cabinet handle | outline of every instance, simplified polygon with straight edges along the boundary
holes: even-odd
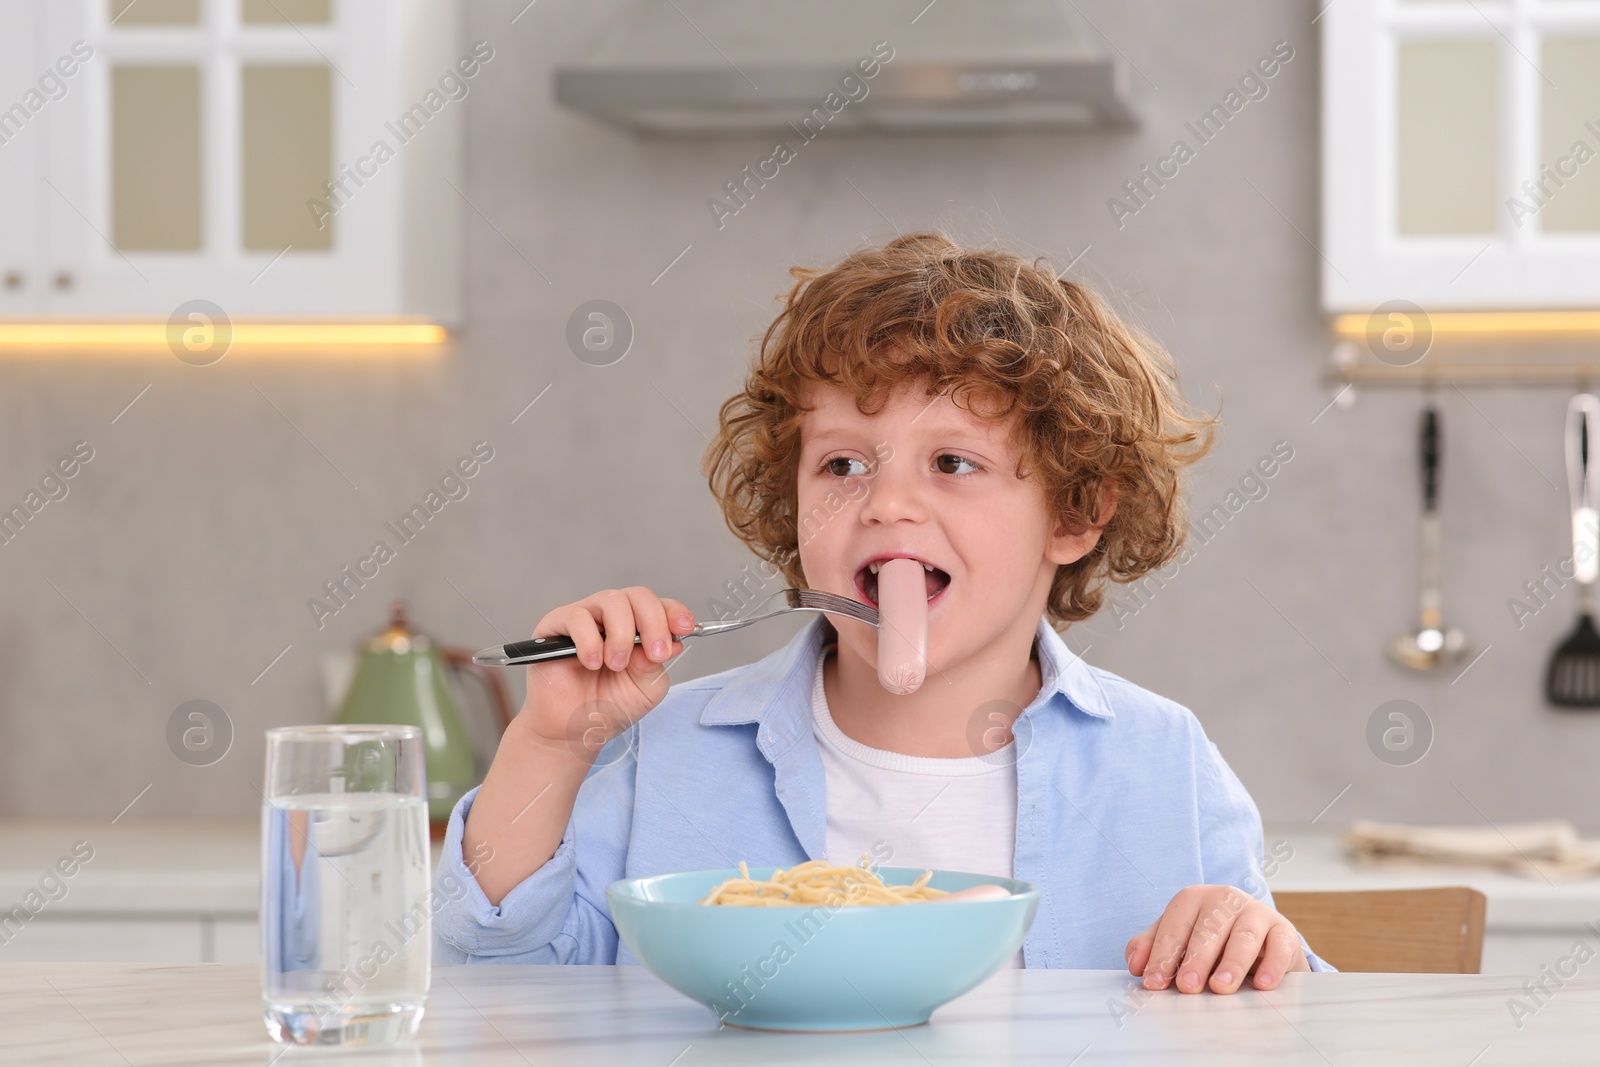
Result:
[[[73,275],[68,271],[60,271],[55,274],[53,281],[56,288],[60,290],[66,290],[72,288],[74,281]]]
[[[21,271],[12,270],[5,273],[3,279],[3,283],[6,289],[11,290],[21,289],[24,284],[25,278]]]

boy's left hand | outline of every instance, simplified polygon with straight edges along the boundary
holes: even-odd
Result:
[[[1125,953],[1131,975],[1144,975],[1144,988],[1155,990],[1174,984],[1180,992],[1197,993],[1208,987],[1219,995],[1233,993],[1253,968],[1256,989],[1274,989],[1287,970],[1310,971],[1297,930],[1283,915],[1236,887],[1221,885],[1195,885],[1179,891],[1156,922],[1129,941]]]

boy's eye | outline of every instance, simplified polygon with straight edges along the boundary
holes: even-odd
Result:
[[[955,475],[970,473],[979,469],[976,465],[962,456],[951,454],[942,454],[935,459],[935,466],[942,473]],[[962,469],[964,464],[966,469]]]
[[[867,465],[861,460],[849,457],[835,457],[825,462],[824,469],[829,473],[838,477],[863,476],[868,473]]]

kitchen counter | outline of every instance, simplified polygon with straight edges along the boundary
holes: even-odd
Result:
[[[1542,964],[1551,964],[1568,953],[1579,938],[1588,941],[1592,949],[1600,949],[1600,939],[1585,929],[1584,923],[1600,924],[1600,878],[1571,881],[1552,881],[1488,868],[1417,863],[1401,863],[1366,866],[1353,864],[1345,853],[1337,830],[1303,825],[1270,825],[1265,831],[1266,855],[1275,855],[1274,846],[1286,842],[1293,854],[1268,877],[1271,891],[1337,891],[1398,889],[1462,885],[1480,890],[1486,897],[1485,939],[1482,973],[1537,975]]]
[[[109,820],[39,819],[0,819],[0,902],[16,902],[81,841],[93,851],[76,875],[64,878],[67,894],[47,906],[46,913],[180,915],[203,913],[254,916],[258,907],[259,823],[253,819],[124,819],[113,825]]]
[[[0,819],[0,962],[117,960],[171,963],[258,961],[258,826],[255,820],[187,819],[94,819]]]
[[[1413,862],[1355,865],[1346,855],[1336,832],[1274,825],[1265,832],[1269,855],[1275,842],[1286,841],[1295,852],[1268,881],[1273,891],[1366,890],[1399,889],[1451,885],[1468,886],[1480,890],[1487,897],[1486,923],[1489,927],[1533,929],[1567,929],[1589,921],[1600,921],[1600,878],[1560,882],[1487,868],[1446,866]]]
[[[122,819],[115,823],[102,819],[0,819],[0,962],[46,961],[87,962],[106,960],[173,963],[249,963],[259,961],[259,822],[255,819]],[[61,875],[57,863],[86,856],[70,876]],[[32,916],[24,921],[16,917],[19,906]],[[435,860],[441,844],[433,842]]]
[[[0,1060],[44,1067],[117,1067],[323,1063],[418,1067],[431,1063],[468,1067],[625,1063],[653,1067],[803,1063],[929,1065],[939,1063],[1155,1064],[1317,1065],[1370,1062],[1490,1067],[1508,1063],[1590,1064],[1595,1061],[1595,1018],[1600,1016],[1600,978],[1572,978],[1518,1027],[1506,1004],[1522,994],[1520,978],[1486,976],[1290,973],[1279,990],[1226,996],[1147,993],[1122,971],[1001,971],[978,988],[939,1009],[925,1027],[855,1034],[791,1034],[719,1029],[712,1011],[681,996],[640,967],[438,966],[418,1039],[386,1049],[312,1050],[274,1046],[260,1021],[259,972],[244,965],[0,964],[0,1001],[6,1005],[7,1026],[0,1028]]]
[[[253,819],[123,819],[114,825],[105,820],[0,819],[0,908],[10,912],[80,840],[93,848],[93,857],[62,883],[66,893],[48,902],[26,924],[0,922],[0,962],[101,961],[184,963],[250,963],[258,960],[258,822]],[[1268,855],[1284,855],[1282,841],[1293,853],[1268,876],[1272,890],[1344,890],[1468,884],[1488,897],[1483,972],[1527,975],[1568,953],[1587,921],[1600,924],[1600,879],[1557,883],[1487,869],[1422,866],[1374,869],[1356,868],[1344,856],[1336,828],[1301,825],[1269,825],[1266,834]]]

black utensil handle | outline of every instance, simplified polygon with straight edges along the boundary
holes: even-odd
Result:
[[[533,663],[565,658],[571,658],[577,655],[576,647],[572,639],[564,634],[546,637],[534,638],[509,643],[503,646],[504,655],[509,659],[523,663]],[[639,644],[642,638],[635,634],[634,643]]]
[[[502,648],[507,659],[536,662],[576,656],[577,652],[575,644],[569,636],[563,635],[535,638],[508,643]]]
[[[1435,510],[1437,505],[1440,461],[1440,438],[1439,421],[1436,409],[1430,406],[1423,411],[1420,448],[1423,484],[1424,509],[1430,511]]]

